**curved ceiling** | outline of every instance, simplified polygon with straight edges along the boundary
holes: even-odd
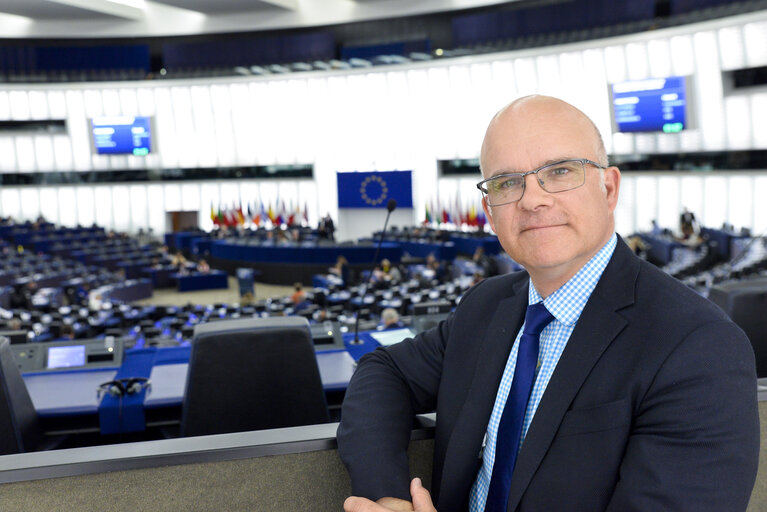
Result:
[[[3,0],[0,4],[0,34],[5,38],[111,38],[171,36],[309,27],[441,12],[500,4],[510,2],[495,0]]]

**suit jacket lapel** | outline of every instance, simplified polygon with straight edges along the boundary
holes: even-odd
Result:
[[[633,303],[634,285],[639,268],[639,262],[620,238],[613,256],[583,311],[542,397],[516,462],[511,485],[508,510],[515,510],[534,474],[552,443],[563,417],[591,370],[607,347],[626,326],[627,320],[616,311]]]
[[[492,316],[484,339],[478,344],[479,352],[473,372],[470,387],[447,446],[440,488],[440,504],[457,509],[463,501],[476,476],[481,445],[495,400],[495,396],[512,346],[517,333],[523,321],[528,299],[528,280],[524,279],[517,283],[511,290],[511,295],[501,300]]]

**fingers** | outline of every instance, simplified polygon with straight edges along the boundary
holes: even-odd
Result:
[[[344,505],[344,512],[364,512],[366,511],[375,512],[386,510],[368,499],[352,496],[345,500]]]
[[[414,510],[416,512],[436,512],[429,491],[425,488],[423,486],[420,478],[414,478],[411,483],[410,490],[413,502]]]

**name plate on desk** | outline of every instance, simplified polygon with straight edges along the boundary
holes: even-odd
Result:
[[[122,338],[107,337],[103,339],[17,344],[11,346],[12,351],[22,373],[41,372],[58,372],[70,370],[108,368],[116,368],[122,366],[124,347],[124,342]]]

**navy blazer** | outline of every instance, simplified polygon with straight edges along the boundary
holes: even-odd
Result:
[[[508,510],[540,512],[546,510],[602,511],[726,511],[746,510],[758,466],[759,432],[754,355],[747,337],[719,308],[651,265],[638,259],[621,240],[587,303],[545,391],[518,456],[512,480]],[[486,279],[467,292],[453,314],[435,328],[402,343],[377,350],[362,359],[346,393],[338,435],[339,452],[351,475],[353,494],[377,499],[385,495],[409,499],[407,448],[414,414],[437,410],[432,493],[439,512],[467,510],[469,493],[480,465],[482,444],[503,370],[527,306],[529,276],[522,272]]]

